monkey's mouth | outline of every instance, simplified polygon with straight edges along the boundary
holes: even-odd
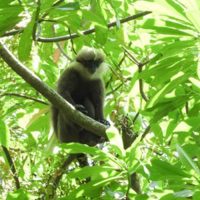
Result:
[[[96,69],[95,68],[92,68],[88,69],[88,70],[90,74],[94,74],[96,71]]]

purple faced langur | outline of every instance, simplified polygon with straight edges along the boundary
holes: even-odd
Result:
[[[58,81],[57,88],[57,92],[77,109],[92,118],[104,124],[109,126],[109,122],[104,119],[103,109],[104,107],[104,84],[102,80],[102,76],[106,69],[106,65],[104,62],[104,54],[100,50],[93,48],[87,47],[83,47],[78,53],[74,62],[72,62],[62,74]],[[78,142],[83,144],[87,144],[91,146],[95,145],[101,141],[101,137],[93,134],[86,130],[80,127],[75,123],[70,120],[70,118],[67,118],[65,114],[54,106],[53,105],[52,110],[53,127],[58,139],[62,142]]]

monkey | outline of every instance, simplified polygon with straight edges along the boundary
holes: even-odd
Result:
[[[104,84],[102,78],[102,76],[106,66],[104,61],[105,59],[104,54],[98,49],[93,48],[89,47],[83,47],[78,53],[74,62],[69,65],[58,80],[57,88],[57,92],[77,109],[92,118],[108,126],[110,125],[109,122],[104,119],[103,106],[104,108]],[[102,138],[93,134],[88,131],[83,129],[66,117],[64,112],[63,113],[54,106],[52,108],[52,113],[53,127],[57,137],[61,142],[77,142],[88,145],[93,146],[99,143]]]

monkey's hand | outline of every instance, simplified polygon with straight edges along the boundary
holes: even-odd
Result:
[[[98,121],[108,127],[110,127],[110,125],[109,121],[108,121],[104,119],[102,119],[98,120]]]
[[[75,106],[76,110],[77,110],[83,113],[83,114],[88,115],[88,112],[84,106],[80,104],[76,104]]]

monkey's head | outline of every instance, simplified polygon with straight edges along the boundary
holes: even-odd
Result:
[[[104,55],[100,50],[93,48],[87,47],[83,47],[78,53],[76,59],[77,62],[81,64],[82,67],[81,72],[82,70],[84,74],[85,72],[85,76],[89,78],[99,78],[105,70]]]

